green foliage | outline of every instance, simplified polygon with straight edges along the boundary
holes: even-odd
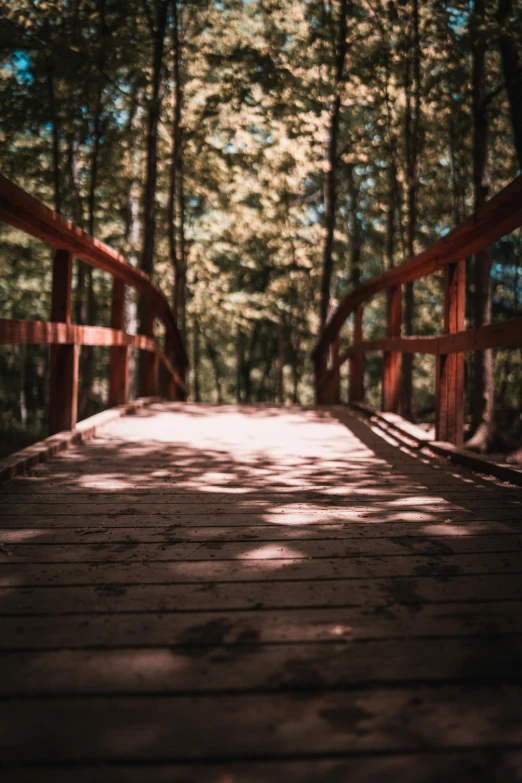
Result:
[[[312,402],[310,355],[318,330],[319,293],[325,214],[325,156],[332,99],[339,89],[341,105],[337,170],[338,191],[331,307],[351,289],[357,276],[363,281],[406,259],[408,156],[405,137],[406,77],[412,50],[410,2],[349,3],[346,70],[338,87],[334,79],[335,33],[339,20],[339,0],[331,4],[293,0],[224,0],[176,0],[181,49],[183,212],[187,267],[187,332],[192,365],[192,389],[202,400]],[[88,224],[93,154],[97,165],[94,212],[95,233],[137,263],[141,253],[148,114],[150,106],[154,30],[149,17],[158,4],[150,0],[81,0],[77,2],[13,0],[0,17],[0,164],[4,173],[47,203],[55,205],[58,186],[61,212],[85,228]],[[426,246],[472,210],[470,78],[471,62],[468,4],[428,1],[420,6],[422,57],[416,251]],[[49,313],[50,251],[16,232],[4,228],[0,235],[0,305],[2,317],[47,318]],[[173,51],[174,0],[170,1],[164,53],[158,144],[157,219],[153,275],[164,291],[172,298],[174,274],[169,253],[169,207],[175,91]],[[491,192],[501,189],[517,172],[509,110],[497,48],[500,29],[493,8],[481,33],[488,41],[488,88],[491,94]],[[493,250],[493,317],[507,318],[520,313],[520,236],[515,235]],[[442,322],[441,280],[435,277],[415,285],[415,333],[436,334]],[[507,389],[502,399],[514,418],[521,404],[519,364],[497,354],[497,387]],[[416,409],[425,411],[434,406],[431,361],[418,356],[415,367]],[[108,325],[111,281],[97,271],[93,277],[96,322]],[[14,374],[3,375],[1,409],[20,420],[19,388]],[[383,302],[376,298],[365,311],[365,335],[380,336],[385,330]],[[378,403],[379,359],[369,356],[365,376],[370,395]],[[99,379],[94,393],[99,407],[107,390]],[[105,375],[105,359],[96,358],[96,379]],[[520,48],[522,25],[509,24]],[[128,324],[134,330],[136,315],[131,302]],[[515,19],[521,15],[520,2],[514,4]],[[395,225],[390,241],[390,213]],[[23,376],[21,357],[15,367]],[[100,132],[95,154],[94,133]]]

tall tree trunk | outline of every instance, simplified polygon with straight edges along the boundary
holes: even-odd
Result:
[[[410,48],[410,55],[408,59],[406,77],[406,135],[407,173],[407,256],[414,256],[417,215],[418,159],[421,84],[419,11],[419,0],[412,0],[411,17],[412,30]],[[409,419],[413,419],[413,354],[404,354],[402,358],[402,414]],[[404,300],[405,313],[404,318],[405,335],[413,335],[414,303],[413,282],[405,285]],[[410,65],[413,72],[410,78]]]
[[[485,14],[485,0],[474,0],[474,4],[471,23],[473,60],[472,71],[473,152],[474,207],[476,211],[486,202],[489,191],[488,158],[488,125],[485,59],[486,47],[483,29]],[[485,452],[491,444],[494,424],[494,387],[492,350],[474,352],[474,386],[472,402],[473,422],[473,436],[467,443],[468,447]],[[491,264],[490,252],[487,248],[475,254],[475,289],[474,312],[476,328],[491,323],[491,282],[490,278]]]
[[[171,0],[157,0],[155,18],[149,22],[153,45],[151,94],[150,98],[147,123],[146,150],[146,175],[144,199],[144,225],[141,267],[146,274],[152,277],[154,266],[155,232],[156,224],[156,197],[158,150],[158,129],[162,99],[162,83],[163,59],[168,9]]]
[[[354,289],[360,284],[361,272],[361,254],[362,232],[361,222],[358,216],[359,204],[359,188],[356,186],[354,176],[354,164],[347,164],[347,186],[349,199],[348,220],[348,233],[350,245],[350,263],[349,278]]]
[[[60,127],[56,103],[54,65],[50,56],[47,62],[47,80],[49,107],[51,122],[52,146],[52,170],[53,184],[54,206],[56,213],[61,214],[61,178],[60,174],[61,168],[60,139]]]
[[[285,352],[284,329],[284,321],[281,313],[277,323],[277,347],[278,351],[277,374],[277,402],[284,405],[284,372]]]
[[[99,154],[102,135],[102,120],[104,83],[105,51],[107,33],[105,13],[105,0],[98,0],[99,30],[98,53],[98,81],[93,122],[89,189],[87,203],[87,232],[94,237],[96,229],[96,205],[98,185]],[[78,406],[80,416],[84,416],[89,413],[95,374],[95,354],[93,346],[84,346],[81,352],[82,367]],[[93,282],[93,268],[88,264],[84,271],[83,280],[86,298],[86,323],[96,326],[97,314],[97,305]]]
[[[205,337],[205,341],[208,356],[212,366],[217,399],[218,404],[223,403],[221,384],[221,375],[218,352],[206,334]]]
[[[497,18],[502,27],[499,42],[503,72],[510,108],[514,139],[519,169],[522,171],[522,66],[513,36],[508,32],[509,28],[508,21],[513,9],[513,0],[500,0],[497,14]]]
[[[126,138],[130,139],[129,150],[130,159],[128,165],[129,176],[125,196],[125,242],[127,249],[127,256],[131,264],[137,267],[139,263],[140,227],[139,215],[140,211],[140,193],[139,178],[142,159],[142,152],[138,143],[134,143],[136,134],[141,125],[144,112],[141,103],[142,93],[137,88],[133,88],[126,132]],[[138,330],[138,306],[137,295],[134,289],[127,287],[125,301],[125,326],[127,331],[132,334],[136,334]],[[138,393],[137,371],[138,367],[136,351],[131,351],[129,359],[129,394],[132,400]]]
[[[149,0],[143,0],[143,7],[148,19],[153,48],[152,57],[152,75],[146,134],[146,166],[145,185],[143,205],[143,243],[141,257],[141,269],[152,278],[154,270],[154,260],[156,221],[156,200],[158,153],[158,131],[163,93],[163,61],[168,10],[170,0],[157,0],[151,12]],[[145,303],[141,297],[139,319],[142,327],[145,319]],[[143,362],[143,354],[139,357]]]
[[[193,320],[192,334],[193,340],[193,380],[194,398],[195,402],[201,402],[200,391],[199,371],[200,367],[200,335],[198,319],[196,314]]]
[[[171,137],[172,147],[168,212],[170,257],[174,272],[174,284],[173,307],[180,331],[185,337],[186,327],[186,253],[185,230],[185,206],[183,160],[183,138],[182,115],[183,110],[182,57],[182,22],[179,11],[179,0],[173,0],[173,42],[174,64],[173,72],[174,80],[174,112]]]
[[[335,45],[334,86],[334,94],[330,114],[329,135],[327,157],[328,168],[325,186],[325,237],[322,272],[320,308],[320,325],[321,331],[326,323],[330,303],[331,283],[333,268],[333,252],[337,205],[338,140],[341,104],[341,97],[340,92],[342,84],[347,50],[347,24],[348,0],[341,0]]]

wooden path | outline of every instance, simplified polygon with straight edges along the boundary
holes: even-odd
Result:
[[[159,404],[109,425],[97,438],[0,489],[0,768],[1,781],[70,783],[344,783],[522,780],[522,490],[409,455],[388,443],[347,412],[253,407],[246,408]]]

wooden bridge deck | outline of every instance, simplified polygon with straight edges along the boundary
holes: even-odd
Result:
[[[522,780],[522,490],[405,454],[346,412],[305,409],[248,408],[158,404],[109,425],[97,438],[1,488],[0,605],[0,761],[2,781],[193,783],[339,783]]]

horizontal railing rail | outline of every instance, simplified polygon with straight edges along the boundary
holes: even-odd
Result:
[[[53,269],[51,318],[49,322],[0,319],[0,344],[51,344],[49,408],[49,434],[75,427],[77,416],[78,359],[80,346],[110,346],[109,385],[109,402],[111,406],[127,403],[129,394],[129,348],[133,347],[145,352],[141,364],[141,383],[143,393],[150,397],[156,394],[158,382],[158,365],[161,360],[166,372],[165,396],[170,399],[185,399],[187,394],[186,375],[188,364],[187,354],[172,311],[165,296],[145,273],[128,263],[123,256],[107,245],[93,238],[0,174],[0,220],[53,247]],[[72,324],[72,263],[74,258],[109,273],[113,277],[111,327]],[[125,285],[135,288],[144,298],[143,327],[145,334],[134,335],[124,332]],[[156,318],[165,326],[165,348],[161,348],[154,338],[154,322]]]
[[[464,428],[464,354],[468,352],[522,344],[522,317],[465,330],[465,260],[513,231],[522,225],[522,176],[519,176],[470,217],[418,255],[349,292],[330,316],[313,351],[316,399],[318,403],[338,402],[340,393],[339,368],[350,360],[349,401],[360,402],[363,396],[363,356],[368,351],[383,351],[382,410],[398,413],[400,408],[401,360],[402,353],[427,353],[437,356],[436,401],[436,430],[438,439],[462,445]],[[444,333],[438,336],[401,336],[402,318],[401,310],[402,286],[442,270],[445,276],[444,297]],[[382,290],[388,292],[387,337],[375,340],[363,340],[362,333],[363,306]],[[354,313],[353,343],[339,354],[339,333],[345,322]]]

